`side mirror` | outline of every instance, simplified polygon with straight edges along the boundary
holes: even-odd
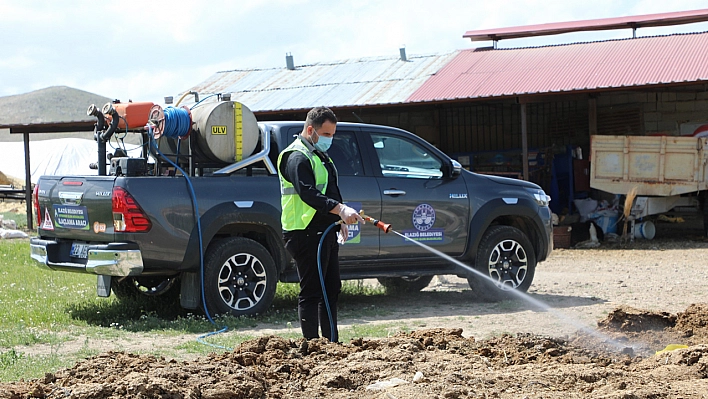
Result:
[[[454,178],[458,177],[461,173],[462,169],[462,165],[457,161],[453,159],[451,161],[452,166],[451,173],[451,177]]]

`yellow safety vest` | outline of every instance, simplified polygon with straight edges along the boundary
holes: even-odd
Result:
[[[324,164],[319,157],[315,154],[302,142],[299,136],[295,141],[279,154],[277,165],[279,176],[281,191],[281,221],[282,229],[286,231],[303,230],[308,226],[317,211],[305,203],[296,192],[293,184],[285,179],[280,172],[282,158],[284,153],[295,151],[299,151],[305,155],[310,161],[315,176],[316,188],[324,194],[327,188],[328,176],[328,172]]]

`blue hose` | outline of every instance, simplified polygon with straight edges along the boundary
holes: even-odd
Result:
[[[168,107],[164,109],[164,136],[175,139],[184,137],[191,131],[191,119],[187,110],[182,108]]]
[[[324,232],[319,242],[317,254],[317,262],[320,281],[323,295],[323,299],[325,304],[330,324],[331,333],[330,337],[330,341],[334,342],[335,333],[336,329],[332,318],[332,314],[328,299],[322,270],[321,259],[321,252],[322,246],[326,236],[331,229],[340,222],[335,222],[330,225]]]
[[[197,102],[190,107],[190,109],[193,109],[201,103],[205,101],[207,99],[214,96],[218,95],[218,93],[215,93],[208,95]]]
[[[216,325],[209,312],[206,303],[204,285],[204,257],[202,231],[201,226],[198,205],[195,192],[191,180],[185,172],[178,165],[174,163],[160,151],[154,139],[151,127],[148,130],[151,144],[159,155],[183,174],[187,183],[190,192],[190,196],[195,212],[195,221],[196,219],[200,256],[200,270],[201,292],[201,297],[207,319],[214,325]],[[209,343],[203,340],[203,338],[228,331],[228,327],[224,326],[221,330],[204,334],[198,337],[197,336],[197,341],[203,344],[223,349],[231,350],[233,349],[223,346]]]

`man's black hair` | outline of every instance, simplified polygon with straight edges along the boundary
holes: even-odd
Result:
[[[327,107],[321,106],[323,107],[316,107],[310,110],[307,115],[305,123],[305,127],[312,126],[316,129],[322,126],[324,122],[328,121],[334,124],[338,122],[335,114]]]

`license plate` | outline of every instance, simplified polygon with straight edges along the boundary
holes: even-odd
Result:
[[[73,243],[71,247],[70,256],[73,257],[85,259],[89,256],[88,255],[89,245],[87,244]]]

